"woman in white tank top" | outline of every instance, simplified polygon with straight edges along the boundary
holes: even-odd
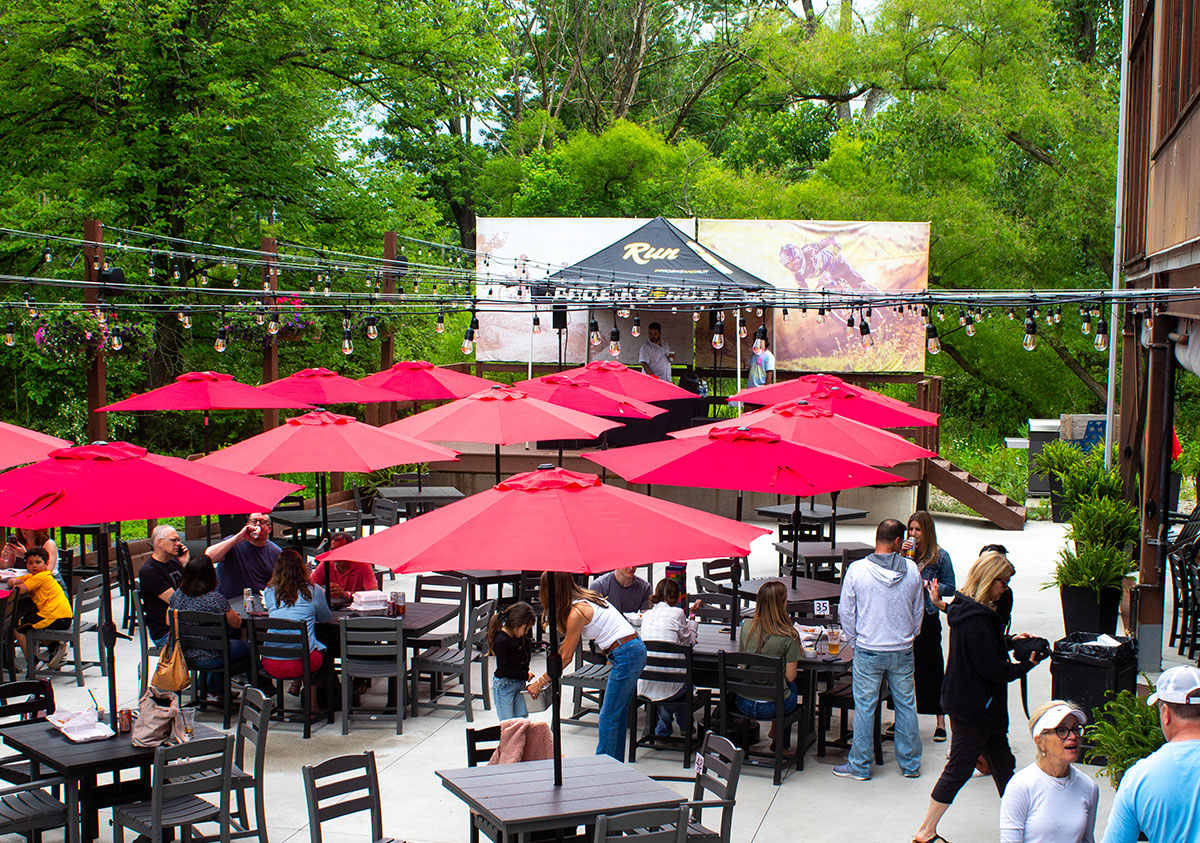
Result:
[[[612,665],[599,715],[597,754],[606,754],[620,761],[624,761],[628,707],[646,660],[646,649],[634,629],[620,612],[596,592],[580,587],[568,572],[543,572],[538,596],[543,605],[542,626],[547,626],[552,616],[562,638],[559,652],[564,665],[571,661],[582,639],[594,640]],[[547,673],[530,681],[528,689],[534,696],[551,683]],[[549,606],[549,577],[554,577],[555,606]]]

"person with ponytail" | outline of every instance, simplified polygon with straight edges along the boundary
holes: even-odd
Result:
[[[501,722],[511,719],[528,717],[528,712],[522,694],[533,675],[530,670],[531,646],[529,635],[536,618],[531,607],[527,602],[517,602],[496,612],[490,620],[488,631],[489,652],[497,658],[492,683],[492,696],[498,718]]]

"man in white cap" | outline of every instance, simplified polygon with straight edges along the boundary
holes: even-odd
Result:
[[[1200,670],[1192,666],[1176,666],[1162,673],[1157,684],[1155,693],[1148,698],[1147,704],[1158,704],[1161,729],[1167,742],[1152,754],[1138,762],[1123,775],[1111,810],[1103,843],[1135,843],[1140,832],[1144,832],[1151,843],[1180,843],[1200,840]]]

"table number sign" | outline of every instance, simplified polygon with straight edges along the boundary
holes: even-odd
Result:
[[[830,601],[826,600],[814,600],[814,614],[820,616],[830,616]]]

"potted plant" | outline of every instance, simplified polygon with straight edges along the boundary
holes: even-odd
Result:
[[[1032,460],[1036,472],[1046,475],[1049,481],[1052,522],[1061,523],[1070,517],[1064,506],[1063,484],[1065,477],[1070,477],[1073,471],[1085,462],[1086,457],[1080,448],[1066,441],[1054,440],[1044,444],[1041,450]]]
[[[1068,548],[1061,549],[1051,585],[1059,587],[1065,633],[1082,632],[1115,634],[1124,580],[1130,570],[1129,557],[1123,550],[1111,547],[1095,546],[1072,550]]]
[[[1100,774],[1109,778],[1115,790],[1125,772],[1139,760],[1151,754],[1163,744],[1164,740],[1160,725],[1157,709],[1135,694],[1128,691],[1122,691],[1093,713],[1093,722],[1086,727],[1085,738],[1091,746],[1087,753],[1087,760],[1106,764]]]

